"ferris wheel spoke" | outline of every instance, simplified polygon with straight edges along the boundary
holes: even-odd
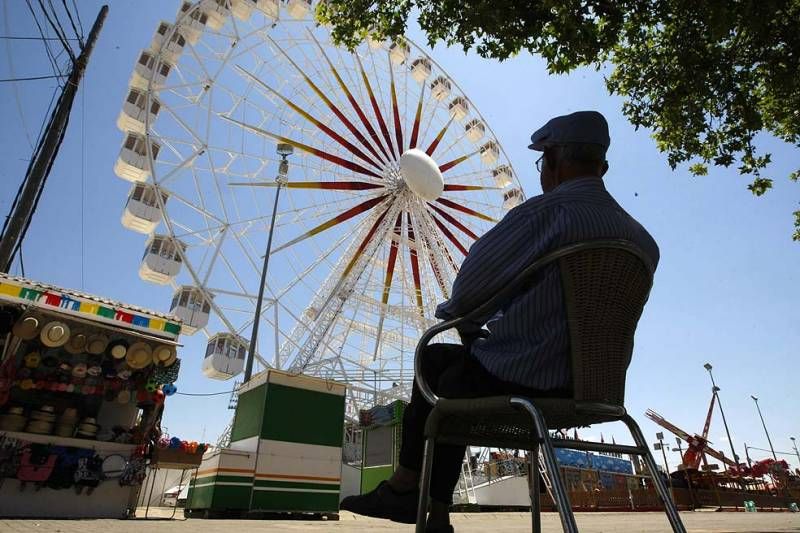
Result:
[[[377,121],[384,139],[388,147],[390,153],[394,154],[394,148],[392,144],[388,129],[379,105],[374,93],[367,74],[358,55],[354,54],[355,57],[360,69],[363,83],[366,89]]]
[[[426,150],[426,153],[431,157],[446,133],[449,127],[454,120],[451,116],[445,125],[439,132],[431,143]]]
[[[446,206],[478,218],[491,222],[497,222],[496,220],[484,214],[471,209],[446,198],[441,197],[434,200]]]
[[[280,46],[275,40],[268,36],[268,40],[273,44],[297,71],[303,78],[306,83],[312,90],[326,105],[355,137],[364,147],[372,152],[376,157],[380,158],[363,135],[331,100],[324,93],[318,86]]]
[[[392,105],[394,122],[394,126],[398,151],[398,157],[402,154],[403,148],[403,137],[398,104],[394,75],[394,70],[392,67],[390,58],[388,58],[389,63],[390,81],[390,90],[392,101]]]
[[[370,229],[367,233],[351,259],[345,268],[341,277],[342,281],[346,278],[363,254],[367,246],[374,236],[390,209],[391,205],[386,208],[376,220]]]
[[[438,213],[443,218],[449,222],[454,226],[473,239],[477,241],[478,236],[457,219],[443,209],[440,208],[432,203],[428,203],[428,206]]]
[[[368,190],[372,189],[385,188],[384,185],[366,182],[350,181],[336,181],[334,182],[290,182],[280,185],[285,188],[296,189],[342,190],[349,190],[353,191],[360,190]],[[227,185],[234,186],[259,187],[278,187],[277,182],[251,182],[253,183],[232,182]]]
[[[417,305],[421,316],[424,317],[424,309],[422,297],[422,292],[420,272],[417,249],[409,247],[409,252],[412,269],[412,274],[414,285],[414,291]],[[407,231],[409,242],[413,242],[416,243],[415,233],[411,216],[411,214],[407,212]]]
[[[461,156],[444,164],[439,166],[440,173],[444,173],[457,165],[465,161],[471,157],[479,153],[479,149],[475,151]]]
[[[392,234],[386,272],[383,285],[382,298],[382,305],[387,305],[391,289],[399,247],[399,240],[401,236],[402,226],[402,212],[398,214]]]
[[[468,253],[467,249],[460,243],[456,237],[435,215],[431,214],[431,218],[439,229],[456,247],[465,257]]]
[[[385,160],[376,153],[371,144],[367,148],[384,164],[390,159],[377,133],[361,108],[357,101],[317,39],[310,30],[307,30],[309,34],[319,49],[341,89],[345,94],[346,98],[366,129],[375,144],[386,158]]]
[[[385,194],[380,196],[369,199],[345,211],[325,222],[315,227],[296,238],[276,248],[273,252],[277,252],[333,227],[371,209],[388,198],[388,195]]]
[[[445,298],[448,298],[449,291],[439,264],[435,255],[434,250],[430,241],[426,234],[422,232],[422,241],[426,250],[427,248],[427,257],[436,282]],[[449,253],[446,248],[442,247],[445,253]]]
[[[420,91],[419,99],[416,110],[409,147],[411,149],[416,148],[418,140],[421,119],[423,106],[423,102],[425,90],[425,85],[423,85]]]
[[[491,190],[500,190],[500,187],[490,186],[471,185],[457,184],[444,184],[444,191],[468,191]]]
[[[283,136],[272,133],[257,127],[231,118],[220,113],[220,118],[236,124],[255,133],[264,137],[270,138],[279,142],[288,144],[302,151],[358,173],[381,179],[381,176],[357,164],[337,156],[316,148],[307,145]]]
[[[391,237],[391,241],[385,277],[384,279],[381,302],[381,307],[377,329],[376,340],[373,355],[373,360],[376,360],[380,344],[388,301],[391,290],[395,267],[399,249],[399,240],[402,229],[402,212],[399,212],[397,217]]]
[[[268,91],[276,96],[292,109],[300,115],[352,153],[377,169],[381,171],[381,166],[374,161],[362,151],[336,132],[306,111],[287,98],[285,97],[249,72],[237,65],[235,68],[241,73]]]
[[[344,244],[351,236],[344,232],[341,237],[335,241],[324,251],[316,257],[314,261],[310,264],[301,272],[286,286],[280,290],[276,297],[276,298],[281,299],[292,289],[318,268],[321,265],[336,251],[341,249]]]

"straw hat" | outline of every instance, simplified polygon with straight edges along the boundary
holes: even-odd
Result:
[[[41,318],[35,315],[26,315],[16,322],[12,329],[13,334],[17,337],[23,340],[32,340],[37,336],[42,325],[42,321]]]
[[[70,337],[70,328],[64,323],[60,321],[51,321],[42,328],[40,335],[41,342],[46,346],[53,348],[62,346],[66,344]]]
[[[105,335],[99,334],[95,334],[88,337],[87,342],[86,350],[89,354],[98,355],[102,354],[106,349],[109,343],[109,339]]]
[[[125,389],[121,390],[120,390],[116,397],[116,401],[119,403],[124,404],[130,403],[131,399],[131,394],[129,390]]]
[[[74,333],[70,338],[64,346],[64,350],[68,353],[73,355],[77,355],[82,353],[86,351],[87,345],[87,338],[86,334],[82,333]]]
[[[128,349],[125,359],[129,367],[133,369],[141,369],[146,367],[151,364],[153,355],[152,353],[152,349],[149,344],[142,342],[138,342],[131,345]]]
[[[170,345],[160,345],[153,350],[153,363],[158,366],[162,366],[167,367],[172,365],[175,361],[177,357],[177,352],[175,347]]]
[[[110,343],[107,349],[108,349],[111,356],[115,359],[125,359],[128,349],[128,343],[123,340],[115,340]]]

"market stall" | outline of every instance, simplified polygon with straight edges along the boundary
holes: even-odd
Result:
[[[165,397],[175,393],[180,362],[176,353],[182,324],[178,318],[0,273],[0,517],[120,517],[132,515],[146,468],[162,437],[160,427]]]

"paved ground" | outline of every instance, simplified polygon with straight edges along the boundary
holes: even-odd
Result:
[[[124,521],[110,520],[0,520],[0,533],[224,533],[264,533],[285,532],[291,533],[364,532],[413,532],[413,526],[398,524],[356,516],[349,513],[343,513],[339,522],[221,520],[147,520],[141,519]],[[697,512],[681,514],[688,531],[693,533],[730,532],[800,532],[800,514],[780,513],[730,513]],[[670,532],[666,519],[662,513],[577,513],[576,518],[581,532],[591,533],[604,532],[618,533],[637,532]],[[454,515],[453,522],[458,533],[517,533],[530,532],[530,515],[523,513],[475,513]],[[561,532],[558,516],[546,512],[543,516],[543,533]],[[163,510],[156,510],[154,514],[158,516]]]

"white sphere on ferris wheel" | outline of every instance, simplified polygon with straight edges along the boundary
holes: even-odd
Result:
[[[435,305],[449,296],[450,286],[471,243],[524,198],[508,159],[485,120],[455,81],[420,48],[407,39],[386,42],[370,39],[351,52],[333,44],[328,29],[313,22],[314,5],[308,0],[204,0],[180,3],[174,21],[162,22],[135,64],[117,123],[124,136],[114,173],[132,183],[121,221],[127,228],[147,235],[139,272],[144,280],[172,286],[172,312],[184,319],[186,333],[199,332],[210,340],[203,368],[211,378],[231,378],[243,370],[243,347],[250,335],[280,164],[287,171],[275,215],[274,233],[256,357],[260,367],[286,369],[348,382],[352,405],[407,393],[413,373],[413,355],[418,335],[433,323]],[[293,147],[292,155],[276,153],[278,143]]]

